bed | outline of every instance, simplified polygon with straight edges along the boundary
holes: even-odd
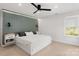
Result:
[[[33,55],[41,50],[50,44],[51,44],[52,40],[50,36],[38,34],[34,34],[30,35],[24,36],[21,37],[17,35],[16,38],[16,45],[20,48],[26,52],[30,55]]]

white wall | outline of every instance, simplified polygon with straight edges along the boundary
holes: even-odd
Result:
[[[72,38],[68,39],[70,38],[65,38],[64,35],[64,18],[68,16],[72,16],[79,15],[79,11],[73,11],[75,12],[70,12],[58,15],[51,16],[42,18],[40,19],[39,28],[40,33],[44,34],[51,35],[51,36],[54,41],[57,41],[71,44],[78,45],[79,45],[79,39],[78,38],[76,39],[70,39]]]

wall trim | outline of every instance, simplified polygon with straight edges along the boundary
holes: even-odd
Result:
[[[66,41],[54,40],[52,41],[59,42],[65,44],[76,46],[79,46],[78,44],[72,43],[74,44],[70,43],[66,42]]]

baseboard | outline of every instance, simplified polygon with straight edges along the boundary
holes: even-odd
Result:
[[[76,46],[79,46],[79,45],[74,43],[74,44],[63,41],[57,40],[53,40],[53,41],[65,44]]]

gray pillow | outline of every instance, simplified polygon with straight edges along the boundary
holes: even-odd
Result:
[[[20,37],[25,36],[26,36],[25,32],[19,32],[18,34]]]

